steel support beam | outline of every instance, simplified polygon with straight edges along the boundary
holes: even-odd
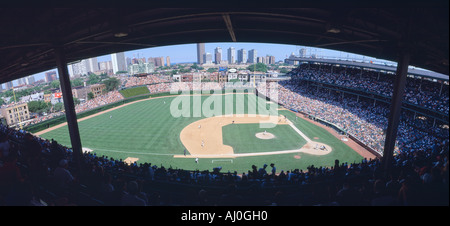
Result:
[[[223,14],[222,16],[224,20],[228,30],[231,38],[233,42],[236,42],[236,39],[232,24],[229,14]]]
[[[67,67],[67,63],[64,52],[63,48],[64,47],[56,44],[54,48],[56,61],[59,77],[61,90],[64,103],[65,111],[71,142],[73,154],[73,162],[75,163],[78,173],[81,169],[80,165],[80,161],[82,154],[82,147],[81,142],[75,109],[69,75]]]
[[[388,121],[388,126],[386,131],[385,144],[383,154],[382,163],[384,167],[385,177],[391,172],[392,165],[393,153],[397,136],[398,128],[401,112],[401,107],[403,98],[407,75],[408,67],[409,66],[410,54],[405,52],[400,53],[399,61],[397,66],[396,75],[394,83],[394,87],[393,96],[392,96]]]

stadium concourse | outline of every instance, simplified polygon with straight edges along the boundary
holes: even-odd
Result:
[[[449,177],[448,152],[449,129],[427,120],[420,120],[411,111],[403,111],[401,119],[392,169],[389,175],[384,174],[380,159],[366,159],[357,163],[342,162],[337,159],[334,166],[328,167],[311,165],[305,169],[284,171],[282,166],[253,166],[246,172],[221,172],[217,169],[202,171],[191,171],[143,163],[126,164],[123,160],[87,152],[83,153],[80,170],[74,171],[72,150],[53,141],[33,136],[26,131],[0,126],[0,205],[92,205],[109,206],[132,205],[173,206],[177,205],[222,206],[232,205],[261,206],[275,205],[282,206],[311,206],[316,205],[365,206],[377,205],[388,206],[448,206]],[[392,91],[386,84],[391,83],[393,78],[386,74],[379,79],[371,75],[371,71],[362,71],[362,79],[353,79],[354,73],[330,73],[311,67],[300,66],[292,72],[292,79],[278,83],[278,101],[286,108],[330,122],[345,130],[369,147],[381,154],[384,142],[383,132],[387,124],[388,103],[350,95],[336,95],[335,91],[324,86],[319,87],[310,81],[314,81],[333,86],[344,86],[353,90],[363,89],[389,96]],[[406,99],[427,109],[448,113],[448,90],[440,93],[432,83],[408,80],[405,95]],[[146,85],[151,94],[169,92],[171,81],[151,76],[139,78],[123,78],[130,86]],[[116,90],[78,106],[78,110],[83,111],[124,99]],[[203,88],[223,88],[223,83],[202,83]],[[265,86],[258,86],[258,91],[270,98],[272,92]],[[193,90],[194,85],[178,83],[180,89]],[[275,174],[270,170],[277,168]]]

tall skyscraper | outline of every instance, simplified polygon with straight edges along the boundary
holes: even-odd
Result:
[[[28,85],[30,85],[34,83],[35,83],[35,79],[33,75],[29,75],[31,76],[26,77],[26,81]]]
[[[244,49],[240,49],[240,51],[239,49],[237,53],[238,57],[237,55],[238,61],[237,59],[238,63],[242,64],[243,63],[247,63],[247,51]]]
[[[275,64],[275,56],[269,56],[268,64]]]
[[[203,60],[203,56],[205,53],[205,44],[203,43],[197,43],[197,62],[198,64],[202,64],[204,63]]]
[[[257,50],[253,49],[251,50],[249,50],[248,53],[248,61],[246,62],[251,63],[257,63]]]
[[[119,52],[121,53],[115,53],[111,54],[112,65],[113,67],[113,71],[114,75],[117,71],[127,71],[125,56],[124,52]]]
[[[13,88],[13,82],[11,81],[7,82],[6,81],[5,88],[7,90],[9,90]]]
[[[26,81],[25,78],[21,78],[17,79],[17,81],[18,85],[26,85]]]
[[[99,65],[99,70],[103,70],[101,71],[105,70],[107,71],[109,70],[113,70],[112,63],[112,61],[103,61],[105,62],[100,62]]]
[[[265,64],[265,59],[267,58],[263,57],[257,57],[257,63],[261,63]]]
[[[99,70],[99,66],[97,61],[97,57],[93,57],[95,58],[90,58],[87,60],[87,64],[88,62],[89,67],[88,71],[91,72],[95,72]]]
[[[68,66],[69,75],[71,76],[80,75],[86,75],[90,72],[98,71],[99,70],[99,66],[97,60],[97,58],[88,58],[90,59],[85,59],[80,61],[80,62],[69,65]]]
[[[170,67],[171,63],[170,62],[170,58],[168,55],[166,58],[166,66]]]
[[[130,57],[126,57],[126,66],[128,69],[128,66],[132,64],[132,61]]]
[[[215,62],[216,64],[220,64],[222,60],[222,48],[220,47],[216,47],[215,52]]]
[[[45,81],[46,83],[51,82],[55,80],[56,80],[56,71],[48,71],[50,72],[46,72],[45,75]]]
[[[212,54],[210,53],[205,53],[204,56],[204,64],[212,64]]]
[[[236,62],[236,52],[234,47],[230,47],[229,49],[228,47],[228,63],[231,64],[235,64]]]
[[[148,63],[153,63],[155,67],[165,66],[164,65],[164,58],[162,57],[158,57],[152,58],[152,57],[148,59]]]
[[[71,64],[69,64],[67,65],[69,76],[72,77],[74,76],[73,69],[73,65]]]

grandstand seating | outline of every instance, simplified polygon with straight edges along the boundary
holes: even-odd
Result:
[[[388,206],[442,205],[448,206],[449,177],[448,150],[448,129],[441,128],[430,121],[418,119],[413,112],[403,111],[401,119],[392,170],[388,176],[383,173],[380,159],[365,159],[359,163],[336,162],[333,167],[311,166],[306,169],[297,169],[276,174],[259,174],[255,167],[245,172],[190,171],[182,169],[175,169],[144,163],[128,165],[120,159],[88,153],[84,153],[79,165],[74,165],[73,154],[70,149],[51,141],[29,135],[26,131],[12,129],[0,124],[0,205],[96,205],[100,206],[121,205],[123,195],[132,193],[129,181],[136,181],[139,186],[135,196],[154,206],[195,205],[201,206],[214,205],[224,206],[231,205],[262,206],[277,205],[281,206],[316,205],[361,206],[381,205]],[[358,98],[353,95],[336,95],[336,90],[315,86],[305,80],[367,91],[387,96],[391,95],[392,78],[387,75],[378,76],[369,71],[354,73],[348,69],[344,74],[338,70],[333,74],[313,68],[299,67],[292,72],[293,79],[277,83],[279,103],[290,109],[309,114],[336,124],[381,153],[384,142],[383,132],[387,124],[388,104],[381,102],[374,103],[371,98]],[[448,91],[440,92],[437,86],[426,81],[422,85],[415,80],[408,80],[406,100],[432,110],[448,113]],[[74,178],[64,187],[55,185],[55,171],[61,159],[69,160],[69,171]],[[128,84],[147,85],[151,93],[170,91],[166,83],[149,84],[134,80]],[[92,106],[107,104],[121,98],[116,91],[99,98]],[[259,91],[270,97],[267,87],[257,87]],[[361,76],[366,79],[356,79],[355,76]],[[420,92],[416,87],[422,87]]]

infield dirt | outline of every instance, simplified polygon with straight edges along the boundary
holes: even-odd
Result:
[[[288,150],[269,152],[235,154],[231,146],[223,144],[223,140],[222,127],[231,124],[264,123],[270,121],[269,116],[265,115],[228,115],[226,116],[219,116],[202,119],[190,124],[183,129],[180,134],[180,138],[183,144],[189,153],[189,155],[174,155],[175,158],[232,158],[248,156],[269,155],[278,154],[295,153],[302,152],[317,155],[322,155],[327,154],[332,151],[332,147],[321,143],[309,141],[302,148],[293,150]],[[278,125],[287,125],[292,124],[281,115],[275,119],[271,119]]]

